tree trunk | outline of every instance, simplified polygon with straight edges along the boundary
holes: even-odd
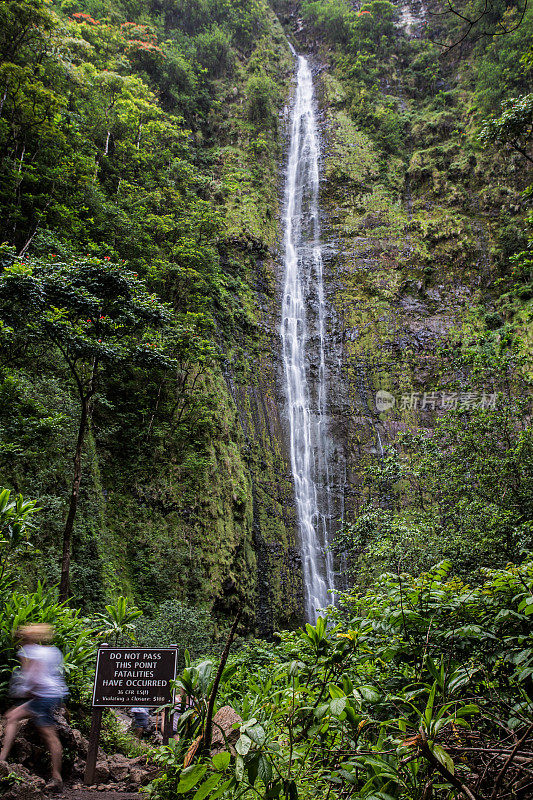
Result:
[[[61,566],[61,576],[59,588],[59,602],[64,602],[68,599],[70,586],[70,573],[71,545],[74,522],[78,504],[82,472],[82,460],[83,446],[90,413],[90,396],[85,395],[82,400],[82,405],[74,461],[74,471],[68,515],[66,521],[63,536],[63,552]]]
[[[231,645],[235,636],[238,624],[244,609],[241,607],[238,611],[226,643],[215,678],[209,701],[204,731],[202,739],[202,751],[209,753],[211,746],[214,708],[219,686],[220,680],[230,652]]]

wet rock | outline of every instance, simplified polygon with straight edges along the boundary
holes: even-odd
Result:
[[[137,767],[131,769],[129,776],[129,784],[132,788],[136,788],[137,786],[146,785],[150,780],[150,774],[147,770]]]
[[[423,303],[417,298],[410,295],[406,295],[401,299],[400,303],[403,308],[407,313],[412,314],[423,315],[428,312],[427,306]]]
[[[74,778],[79,778],[83,776],[85,771],[85,766],[86,762],[85,759],[79,758],[73,763],[72,772],[71,776]]]
[[[40,746],[35,747],[24,735],[24,730],[19,730],[11,751],[12,756],[16,761],[17,763],[26,764],[31,761],[35,761],[36,757],[39,757],[39,762],[44,754],[43,748]]]
[[[75,747],[75,749],[79,756],[86,758],[88,750],[88,740],[82,735],[80,731],[76,729],[72,729],[71,733],[72,733],[73,740]]]
[[[49,754],[36,728],[31,720],[24,720],[19,726],[16,738],[11,751],[11,757],[14,763],[20,764],[35,772],[45,775],[49,770]],[[61,713],[57,718],[57,733],[63,748],[63,772],[65,777],[69,777],[77,757],[86,758],[88,743],[79,731],[70,727]],[[0,739],[3,735],[3,728],[0,726]]]
[[[441,294],[438,289],[431,289],[431,288],[426,291],[427,296],[432,300],[436,302],[440,302],[442,298]]]

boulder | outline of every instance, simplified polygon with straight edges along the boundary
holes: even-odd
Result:
[[[11,760],[15,763],[32,768],[36,765],[40,768],[46,767],[47,763],[47,751],[35,727],[29,720],[24,720],[19,725],[16,737],[13,744],[10,755]]]
[[[150,782],[150,774],[148,771],[138,767],[135,767],[131,769],[129,776],[129,787],[135,788],[139,786],[144,785]]]
[[[20,723],[10,755],[13,762],[25,766],[31,771],[45,776],[49,774],[49,756],[48,751],[37,730],[31,720],[25,720]],[[88,744],[87,739],[77,730],[71,728],[60,714],[57,718],[57,733],[63,748],[63,776],[68,779],[72,772],[73,766],[78,756],[85,759],[87,754]]]
[[[240,736],[240,732],[238,728],[234,729],[232,726],[238,722],[239,727],[243,721],[241,717],[237,714],[231,706],[224,706],[218,710],[213,719],[213,724],[211,748],[212,755],[227,750],[226,739],[228,743],[230,752],[235,755],[234,746]]]
[[[88,740],[82,735],[80,731],[76,729],[72,729],[72,733],[73,741],[75,747],[75,751],[79,757],[86,758],[88,751]]]
[[[114,754],[116,755],[109,756],[107,760],[108,768],[114,781],[123,781],[128,777],[132,763],[124,755],[118,754]]]
[[[86,762],[86,758],[77,758],[73,765],[71,776],[74,779],[83,778],[85,770]]]
[[[109,780],[110,776],[110,771],[108,766],[107,761],[100,760],[102,761],[97,761],[94,774],[93,783],[98,784],[104,784]]]

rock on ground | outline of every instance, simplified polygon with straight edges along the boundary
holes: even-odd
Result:
[[[234,729],[232,726],[237,723],[241,725],[243,721],[241,717],[237,714],[231,706],[222,706],[215,715],[213,719],[213,725],[211,749],[212,754],[228,750],[225,739],[228,742],[230,752],[235,755],[234,747],[240,735],[239,728]]]
[[[0,762],[0,799],[5,800],[43,800],[49,796],[44,790],[46,781],[40,776],[50,776],[50,765],[49,754],[33,724],[29,721],[24,721],[20,726],[10,756],[10,763]],[[99,748],[93,787],[88,788],[79,788],[80,796],[88,800],[88,791],[95,791],[98,786],[99,798],[105,792],[117,800],[123,795],[129,797],[136,797],[136,790],[141,786],[149,783],[155,769],[146,767],[146,759],[143,755],[131,760],[121,754],[107,755]],[[57,731],[64,749],[63,756],[63,778],[67,781],[77,781],[80,787],[84,774],[89,741],[79,731],[70,727],[61,715],[58,719]],[[73,796],[72,789],[65,789],[65,797]],[[0,723],[0,740],[3,734],[3,725]]]
[[[3,800],[41,800],[45,797],[44,793],[45,781],[41,778],[30,773],[31,772],[20,764],[8,764],[5,762],[0,762],[0,795]]]

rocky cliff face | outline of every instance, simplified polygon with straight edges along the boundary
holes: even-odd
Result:
[[[262,335],[261,351],[252,365],[253,384],[238,384],[229,373],[225,378],[235,407],[244,440],[244,460],[248,476],[252,542],[256,560],[256,597],[255,608],[257,629],[262,636],[269,637],[276,627],[295,624],[301,616],[302,585],[294,501],[294,494],[288,450],[288,433],[284,405],[279,329],[279,318],[281,305],[280,284],[281,254],[278,246],[268,258],[258,261],[264,279],[258,285],[257,297]]]
[[[388,40],[390,48],[379,67],[379,56],[368,62],[378,75],[371,89],[348,74],[342,47],[332,45],[293,11],[285,20],[303,47],[314,50],[323,146],[322,227],[325,252],[326,293],[330,304],[328,370],[332,441],[331,452],[338,514],[353,519],[368,498],[363,489],[363,471],[370,457],[382,455],[407,429],[432,430],[437,417],[453,406],[482,403],[482,389],[470,377],[468,369],[459,375],[448,360],[448,353],[486,325],[496,330],[502,321],[494,320],[494,281],[500,274],[505,224],[512,220],[518,229],[525,209],[520,194],[526,185],[519,155],[485,150],[479,145],[470,104],[473,100],[473,55],[437,53],[433,91],[421,90],[419,76],[410,71],[414,55],[405,60],[406,41],[416,42],[424,36],[426,9],[422,2],[399,3],[393,15],[395,32]],[[369,107],[366,128],[356,121],[364,117],[365,102]],[[379,501],[387,506],[386,491]]]

